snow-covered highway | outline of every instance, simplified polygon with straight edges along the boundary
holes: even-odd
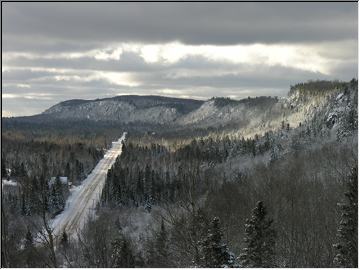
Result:
[[[53,219],[50,224],[53,229],[53,233],[55,237],[60,236],[64,230],[68,236],[73,237],[81,230],[89,218],[95,216],[95,205],[99,202],[102,190],[105,184],[106,176],[108,171],[114,163],[118,155],[120,155],[122,150],[122,143],[125,138],[126,134],[125,132],[118,141],[113,143],[112,147],[106,153],[104,157],[82,183],[81,185],[74,188],[66,203],[64,211]]]

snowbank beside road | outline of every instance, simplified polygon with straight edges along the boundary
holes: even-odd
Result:
[[[122,142],[125,140],[126,134],[125,132],[118,141],[113,143],[111,149],[108,150],[101,161],[96,166],[80,186],[75,187],[71,190],[71,194],[67,200],[65,208],[63,212],[55,217],[50,223],[54,231],[54,235],[57,236],[61,235],[64,231],[71,237],[72,237],[83,228],[89,218],[95,217],[95,208],[100,199],[101,193],[105,183],[107,172],[114,163],[116,159],[121,153],[122,147]]]

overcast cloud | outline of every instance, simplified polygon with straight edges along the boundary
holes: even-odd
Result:
[[[226,96],[234,98],[243,98],[248,96],[269,95],[283,96],[287,94],[290,84],[315,79],[332,79],[349,80],[357,75],[357,3],[23,3],[2,2],[3,44],[3,96],[3,116],[31,115],[42,111],[60,101],[76,98],[91,99],[126,94],[160,95],[206,99],[216,96]]]

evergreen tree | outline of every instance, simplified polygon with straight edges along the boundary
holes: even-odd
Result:
[[[5,156],[2,156],[1,161],[1,178],[5,178],[7,177],[6,164],[6,160]]]
[[[121,236],[121,237],[116,238],[112,243],[112,255],[111,255],[113,262],[113,267],[118,268],[128,268],[135,267],[135,260],[134,253],[132,249],[128,240]]]
[[[34,246],[33,243],[34,245],[33,241],[33,237],[30,231],[31,230],[28,230],[25,237],[24,248],[26,249],[31,248]]]
[[[122,245],[121,249],[122,263],[123,267],[134,267],[135,265],[135,258],[133,254],[133,250],[131,249],[130,244],[128,240],[124,239]]]
[[[40,211],[41,207],[39,199],[39,190],[41,190],[41,184],[38,178],[36,177],[32,177],[29,182],[30,182],[30,186],[27,187],[24,191],[25,191],[26,207],[28,208],[29,214],[31,214],[36,213]]]
[[[193,247],[194,249],[193,254],[193,258],[192,262],[194,266],[201,266],[201,255],[202,257],[201,251],[202,245],[201,241],[205,238],[207,234],[207,230],[209,227],[209,221],[203,209],[198,209],[191,217],[189,226],[188,230],[190,235],[190,240],[191,238],[194,242]]]
[[[340,204],[341,212],[341,220],[338,229],[338,235],[337,233],[338,242],[334,246],[336,250],[336,254],[334,260],[334,264],[339,267],[354,268],[358,268],[358,255],[357,250],[358,244],[358,237],[357,233],[358,223],[358,188],[357,167],[353,167],[348,183],[348,190],[345,194],[346,199],[346,203]]]
[[[350,81],[350,86],[352,89],[356,89],[357,91],[358,81],[358,80],[354,78]]]
[[[65,206],[65,200],[64,196],[63,187],[59,177],[56,177],[55,181],[54,182],[51,187],[50,198],[50,205],[52,212],[56,214],[57,213],[63,210]]]
[[[28,209],[25,197],[25,193],[23,191],[21,194],[21,215],[26,216],[24,215],[28,215]]]
[[[70,181],[70,178],[72,182],[73,180],[71,176],[71,171],[69,162],[67,162],[66,165],[64,175],[68,177]]]
[[[275,255],[274,251],[275,245],[275,239],[276,235],[275,231],[272,227],[273,220],[266,218],[267,212],[261,201],[257,203],[257,207],[253,210],[251,219],[246,219],[245,230],[245,247],[242,254],[240,254],[241,266],[246,267],[275,267]]]
[[[144,184],[142,171],[138,169],[138,175],[136,187],[136,194],[139,202],[141,203],[143,201],[144,193]]]
[[[148,201],[151,195],[151,169],[149,165],[147,164],[145,168],[144,179],[144,183],[145,199]]]
[[[163,220],[162,222],[159,231],[155,233],[154,239],[147,242],[147,266],[150,267],[161,267],[159,268],[167,267],[171,267],[172,265],[169,258],[170,257],[168,243],[168,234],[165,227]]]
[[[24,163],[21,163],[19,168],[18,175],[19,177],[23,177],[27,176],[27,173],[26,172]]]
[[[223,235],[220,226],[220,220],[216,216],[211,223],[210,228],[206,237],[202,242],[202,250],[201,267],[210,267],[215,268],[226,267],[230,267],[234,266],[234,255],[229,251],[227,246],[222,240]]]
[[[349,130],[352,131],[356,130],[357,128],[358,123],[357,122],[357,106],[355,105],[353,106],[352,106],[348,114],[347,119],[348,117],[348,121],[347,125]]]
[[[157,255],[157,267],[170,267],[169,262],[169,257],[168,238],[168,234],[165,228],[164,222],[162,219],[160,230],[156,238],[155,245],[155,247]]]

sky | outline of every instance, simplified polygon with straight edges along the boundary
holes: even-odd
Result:
[[[38,114],[58,102],[71,99],[93,99],[129,94],[170,96],[205,100],[215,96],[221,96],[239,99],[251,96],[286,96],[291,85],[309,80],[324,79],[349,80],[357,76],[358,45],[357,40],[358,26],[357,3],[151,3],[47,3],[5,2],[2,6],[2,40],[3,44],[2,83],[2,116],[20,116]]]

